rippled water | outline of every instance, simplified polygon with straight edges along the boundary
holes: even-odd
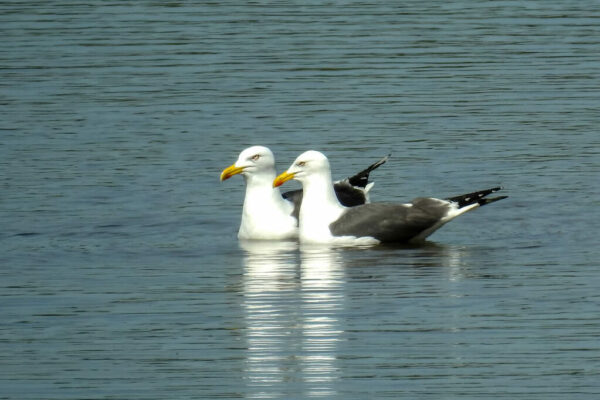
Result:
[[[133,2],[0,2],[0,294],[0,399],[324,398],[449,398],[596,399],[600,393],[599,296],[600,157],[599,114],[600,13],[594,1],[460,1],[251,3]],[[433,235],[428,246],[339,249],[300,246],[296,243],[239,243],[236,237],[243,195],[241,178],[218,183],[219,173],[252,143],[271,146],[282,172],[300,152],[313,148],[327,153],[337,178],[348,176],[391,151],[393,157],[375,173],[372,200],[403,201],[418,196],[449,196],[501,184],[510,198],[461,217]]]

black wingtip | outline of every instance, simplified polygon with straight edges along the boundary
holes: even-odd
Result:
[[[458,207],[461,208],[473,204],[478,203],[481,205],[483,205],[506,198],[507,196],[500,196],[492,198],[486,198],[489,194],[494,193],[498,191],[504,189],[500,186],[488,189],[474,192],[458,196],[447,198],[446,200],[458,203]]]
[[[352,186],[365,188],[368,183],[368,180],[370,172],[387,162],[391,154],[389,154],[384,157],[378,161],[370,165],[370,166],[353,176],[348,178],[348,181]]]
[[[504,199],[508,198],[510,196],[496,196],[498,197],[488,198],[484,198],[478,201],[478,202],[480,205],[481,206],[488,204]]]

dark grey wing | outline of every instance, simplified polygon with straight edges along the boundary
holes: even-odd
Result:
[[[291,214],[297,221],[299,218],[299,214],[301,203],[302,203],[303,193],[302,189],[296,189],[298,190],[289,191],[282,194],[282,197],[287,200],[293,203],[294,208],[292,214]]]
[[[418,198],[411,201],[412,205],[387,203],[372,203],[350,208],[338,219],[329,226],[331,233],[335,236],[340,236],[373,237],[383,242],[407,242],[438,223],[447,214],[451,207],[449,203],[441,200],[428,198]]]
[[[391,155],[387,155],[375,163],[351,177],[345,179],[334,183],[334,189],[339,202],[346,207],[352,207],[364,204],[366,203],[367,199],[364,189],[368,184],[369,175],[372,171],[385,163]]]
[[[338,182],[334,183],[334,190],[336,194],[338,201],[343,205],[347,207],[352,207],[364,204],[366,203],[366,195],[363,189],[352,186],[346,178],[345,180]]]
[[[346,179],[351,186],[365,188],[367,185],[370,172],[382,165],[388,160],[391,155],[392,154],[388,154],[388,155],[384,157],[375,163],[366,168],[355,175]]]

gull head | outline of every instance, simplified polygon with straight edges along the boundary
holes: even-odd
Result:
[[[273,186],[276,187],[281,185],[288,180],[294,179],[304,183],[312,176],[317,175],[330,175],[330,167],[329,162],[326,156],[318,151],[310,150],[297,157],[288,170],[277,177],[273,182]]]
[[[252,146],[242,151],[239,156],[236,162],[222,171],[220,178],[221,181],[226,180],[237,174],[241,174],[246,177],[263,173],[274,173],[275,167],[275,160],[272,151],[266,147],[262,146]]]

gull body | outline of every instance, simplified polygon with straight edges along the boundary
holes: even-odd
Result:
[[[244,177],[246,187],[240,226],[238,233],[239,239],[277,240],[294,239],[298,236],[297,220],[292,216],[293,204],[285,200],[278,189],[272,187],[272,182],[275,177],[275,159],[271,150],[263,146],[253,146],[241,152],[236,162],[221,173],[221,180],[229,179],[233,175],[240,174]]]
[[[345,207],[336,200],[332,190],[330,165],[328,160],[322,153],[315,151],[307,151],[299,156],[287,171],[278,176],[272,184],[276,187],[291,179],[301,181],[304,192],[304,196],[299,215],[299,237],[301,242],[314,243],[365,244],[375,244],[383,242],[417,242],[422,241],[445,224],[460,215],[480,206],[507,197],[484,198],[501,188],[493,188],[447,199],[425,198],[417,198],[408,203],[372,203],[350,208]]]

